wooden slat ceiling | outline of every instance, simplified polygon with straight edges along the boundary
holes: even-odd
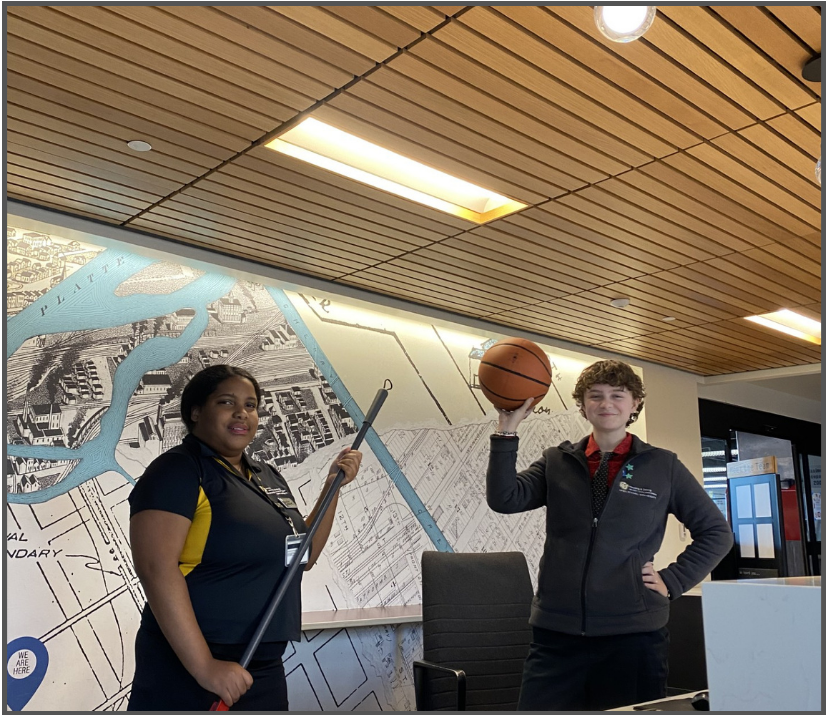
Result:
[[[757,327],[743,316],[789,308],[820,315],[820,189],[812,171],[820,152],[820,85],[802,81],[799,70],[821,50],[819,6],[661,6],[652,29],[639,42],[610,44],[595,30],[592,8],[579,6],[26,6],[7,6],[7,196],[70,212],[399,298],[708,375],[820,362],[819,347]],[[479,226],[384,193],[263,148],[262,144],[309,115],[528,204],[522,212]],[[124,144],[137,137],[153,144],[150,154],[133,153]],[[633,300],[624,311],[608,306],[619,295]]]

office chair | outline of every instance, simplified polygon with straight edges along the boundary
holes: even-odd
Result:
[[[515,710],[518,702],[523,665],[528,652],[532,631],[528,623],[533,592],[526,560],[522,552],[488,553],[483,554],[423,552],[422,559],[423,660],[414,662],[414,684],[417,710]]]

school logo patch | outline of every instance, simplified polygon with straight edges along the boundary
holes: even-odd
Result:
[[[627,482],[621,482],[619,485],[621,493],[622,493],[634,496],[656,499],[658,495],[652,489],[633,486]]]

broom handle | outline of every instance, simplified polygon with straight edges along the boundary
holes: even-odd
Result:
[[[239,664],[246,669],[249,665],[273,617],[298,569],[303,566],[301,560],[308,549],[317,530],[324,516],[345,478],[344,470],[340,468],[331,486],[322,500],[316,517],[303,538],[297,554],[282,577],[268,607],[241,658]],[[358,449],[392,388],[390,381],[386,379],[384,388],[379,389],[370,408],[352,445],[351,450]],[[228,706],[220,699],[211,706],[210,711],[219,711],[230,710]]]

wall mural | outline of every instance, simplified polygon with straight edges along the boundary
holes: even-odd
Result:
[[[214,363],[232,363],[252,371],[264,390],[259,430],[250,448],[255,458],[275,463],[285,476],[305,514],[318,496],[328,463],[351,440],[378,387],[389,377],[395,386],[364,449],[365,459],[358,480],[343,491],[332,536],[318,566],[304,577],[303,607],[305,612],[420,603],[420,558],[423,550],[487,551],[522,550],[536,571],[542,542],[544,512],[497,516],[484,505],[484,480],[488,439],[496,414],[475,385],[476,367],[486,346],[502,335],[474,335],[464,328],[427,323],[423,318],[306,292],[286,292],[273,283],[251,283],[176,257],[146,257],[124,243],[68,240],[58,235],[11,227],[7,231],[7,447],[8,701],[11,709],[125,710],[134,666],[133,642],[145,596],[132,566],[128,540],[128,493],[149,462],[184,436],[178,398],[192,374]],[[284,656],[293,710],[414,710],[411,662],[421,655],[421,627],[407,624],[304,632]],[[523,468],[548,444],[583,436],[587,431],[570,398],[575,377],[591,358],[549,348],[555,371],[554,388],[522,430],[520,457]]]

